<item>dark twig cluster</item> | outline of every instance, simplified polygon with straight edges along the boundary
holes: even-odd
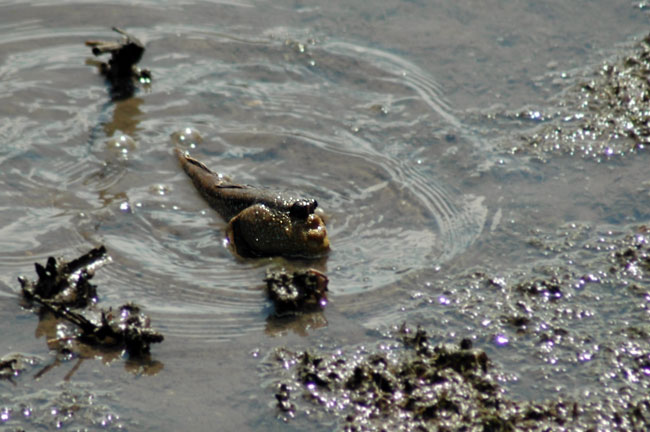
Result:
[[[68,262],[50,257],[45,267],[36,262],[35,267],[39,278],[37,282],[30,281],[23,277],[19,277],[24,297],[28,301],[40,305],[42,309],[76,326],[80,332],[76,339],[85,344],[107,348],[124,348],[131,356],[140,356],[149,352],[151,343],[163,342],[164,336],[150,327],[150,319],[140,312],[140,307],[131,303],[124,304],[115,312],[112,308],[99,310],[99,323],[86,318],[82,312],[73,309],[85,308],[96,302],[96,286],[87,281],[93,276],[95,268],[110,260],[105,248],[101,246],[72,261]]]

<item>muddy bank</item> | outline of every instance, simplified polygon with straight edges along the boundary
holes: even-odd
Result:
[[[625,430],[643,430],[650,426],[650,397],[645,394],[632,394],[622,391],[623,404],[608,399],[595,404],[579,400],[561,399],[540,402],[518,401],[510,397],[499,382],[500,372],[494,369],[485,351],[472,349],[470,339],[463,339],[458,346],[431,344],[425,330],[403,328],[398,332],[402,344],[389,349],[367,353],[359,351],[329,353],[312,351],[293,352],[281,349],[275,353],[275,359],[283,370],[285,377],[276,383],[275,395],[279,415],[287,421],[297,415],[307,415],[314,406],[337,419],[337,430],[351,431],[376,431],[399,430],[416,431],[439,430],[525,431],[532,430],[587,430],[610,427]]]
[[[647,35],[625,53],[601,63],[590,72],[583,75],[578,71],[574,85],[564,90],[552,99],[550,107],[529,107],[516,111],[493,111],[486,115],[488,120],[514,128],[513,136],[496,138],[500,145],[513,154],[533,154],[539,156],[550,153],[577,155],[597,159],[619,156],[641,151],[650,144],[650,35]],[[556,80],[567,79],[567,73],[560,73]]]
[[[464,289],[468,297],[460,301],[459,307],[469,306],[484,296],[488,304],[476,311],[484,322],[496,321],[464,339],[460,333],[454,345],[441,342],[440,329],[394,328],[378,339],[374,349],[363,346],[297,349],[279,348],[269,356],[267,375],[276,377],[271,388],[279,417],[290,422],[311,418],[345,431],[418,430],[601,430],[605,429],[644,430],[650,426],[650,328],[647,323],[650,300],[650,245],[647,225],[635,226],[623,233],[610,231],[608,237],[590,226],[572,224],[557,232],[536,232],[527,239],[529,246],[545,255],[534,267],[505,269],[506,276],[489,271],[460,274],[446,281],[446,295],[453,300],[455,289]],[[516,346],[529,366],[529,377],[521,373],[516,379],[494,347]],[[566,375],[566,387],[553,397],[543,397],[543,384],[526,399],[514,384],[540,380],[552,385]],[[439,299],[417,297],[420,309]]]

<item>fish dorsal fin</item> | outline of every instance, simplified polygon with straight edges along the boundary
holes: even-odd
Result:
[[[220,184],[215,187],[217,187],[221,189],[245,189],[249,188],[248,186],[236,184]]]

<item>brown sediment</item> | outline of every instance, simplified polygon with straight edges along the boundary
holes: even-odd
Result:
[[[297,271],[290,274],[285,271],[275,272],[268,271],[264,280],[267,285],[267,292],[275,307],[275,314],[279,316],[318,310],[326,306],[327,302],[328,280],[327,276],[317,270],[311,269]]]
[[[299,415],[304,411],[312,415],[314,406],[319,406],[340,420],[338,430],[361,432],[365,431],[406,430],[410,431],[441,430],[523,431],[536,430],[596,430],[590,415],[598,415],[603,407],[563,397],[542,402],[519,401],[509,397],[497,378],[492,363],[484,351],[472,348],[470,339],[463,339],[458,346],[430,343],[426,331],[419,328],[414,331],[403,326],[401,330],[403,349],[399,355],[383,350],[353,354],[321,352],[317,350],[294,352],[281,348],[274,353],[284,375],[290,375],[274,383],[276,406],[286,421]],[[633,398],[620,410],[611,409],[611,417],[622,430],[647,430],[649,418],[650,400],[646,393]]]

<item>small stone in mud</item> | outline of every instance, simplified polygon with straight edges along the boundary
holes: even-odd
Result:
[[[267,288],[268,294],[275,307],[275,311],[276,315],[280,315],[293,314],[312,311],[324,308],[327,304],[328,279],[326,275],[314,269],[295,271],[294,273],[290,274],[285,271],[275,272],[268,272],[264,280],[267,284]]]
[[[468,338],[465,338],[461,340],[459,344],[460,349],[464,350],[468,350],[472,348],[472,340]]]
[[[30,366],[35,365],[40,362],[40,358],[33,356],[29,356],[18,353],[11,353],[0,358],[0,380],[5,379],[13,382],[12,379],[18,376]]]
[[[374,104],[369,107],[370,111],[376,114],[384,115],[385,116],[389,114],[389,110],[387,106],[380,104]]]
[[[39,280],[33,282],[24,277],[18,277],[25,300],[31,301],[37,298],[47,301],[52,304],[71,307],[84,307],[97,301],[96,286],[89,282],[97,268],[110,260],[103,245],[69,262],[49,256],[45,266],[35,262],[36,272]]]
[[[111,57],[108,63],[104,62],[100,62],[94,63],[108,80],[112,87],[112,94],[114,98],[121,99],[130,97],[135,90],[133,78],[143,84],[150,84],[152,77],[151,72],[147,69],[141,69],[135,65],[141,60],[145,50],[145,47],[137,38],[121,29],[113,26],[113,30],[123,35],[123,40],[119,42],[89,40],[84,43],[92,48],[92,52],[96,57],[106,53],[110,53]]]
[[[541,296],[546,297],[552,300],[557,299],[562,297],[561,283],[555,278],[551,278],[549,279],[525,281],[517,285],[515,288],[518,292],[535,296]]]

